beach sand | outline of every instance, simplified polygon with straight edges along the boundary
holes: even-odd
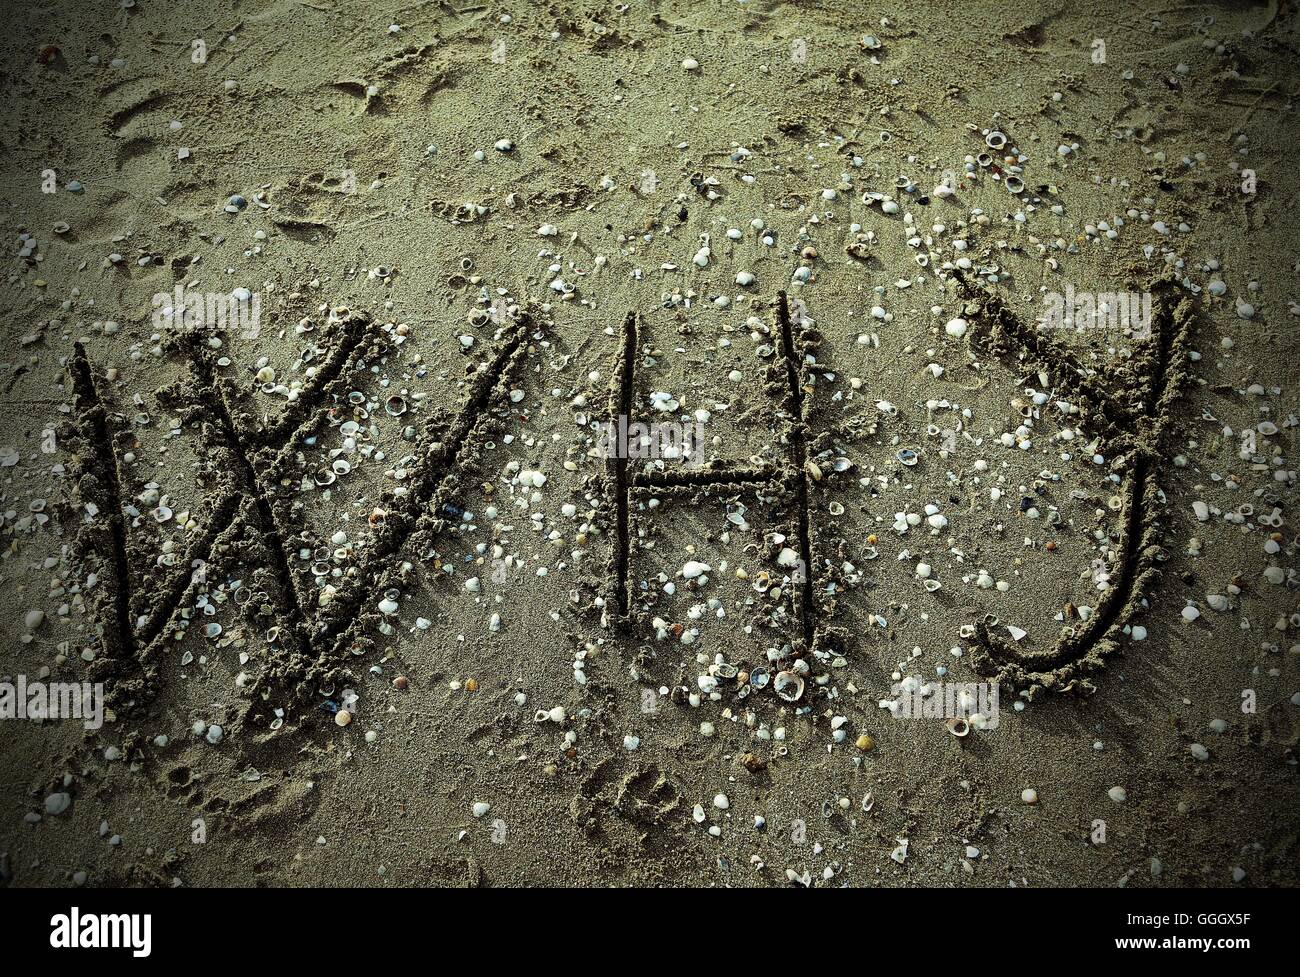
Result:
[[[1297,22],[1294,4],[946,3],[876,8],[844,1],[498,5],[141,2],[14,9],[5,37],[4,315],[0,683],[103,683],[105,721],[0,722],[0,870],[12,886],[652,886],[1294,886],[1300,864],[1300,625],[1294,524],[1300,246],[1296,228]],[[601,450],[603,425],[619,417],[657,429],[649,451]],[[1039,323],[1056,296],[1085,297],[1071,321]],[[1132,317],[1118,322],[1116,293],[1133,294]]]

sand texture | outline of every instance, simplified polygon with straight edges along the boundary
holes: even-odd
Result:
[[[77,682],[102,690],[103,722],[0,720],[0,882],[17,886],[1291,886],[1300,877],[1300,611],[1296,524],[1300,28],[1295,4],[671,2],[509,4],[131,1],[12,7],[3,39],[5,280],[0,404],[0,691]]]

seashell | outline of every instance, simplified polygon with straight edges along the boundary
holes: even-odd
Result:
[[[768,686],[771,680],[771,674],[769,670],[766,666],[759,665],[750,670],[749,677],[749,685],[755,689],[760,690]]]
[[[205,635],[210,638],[216,638],[221,634],[223,629],[221,624],[216,622],[212,622],[205,625],[204,630]]]
[[[919,459],[918,453],[911,449],[903,448],[896,451],[896,458],[902,464],[909,467],[915,466]]]
[[[832,464],[832,470],[837,473],[842,473],[847,471],[853,466],[853,462],[849,458],[841,456],[835,458]]]
[[[1013,194],[1020,194],[1025,189],[1025,185],[1022,179],[1016,176],[1007,176],[1004,181],[1006,187],[1009,192]]]
[[[1005,147],[1007,142],[1007,138],[1005,134],[997,130],[993,130],[988,133],[985,138],[985,142],[988,147],[995,150],[999,150]]]
[[[861,37],[859,42],[861,47],[865,50],[877,50],[881,48],[882,43],[878,37],[868,34]]]
[[[387,513],[386,510],[379,508],[375,508],[367,517],[369,525],[376,528],[380,528],[385,525]]]
[[[272,626],[265,634],[266,641],[273,644],[277,642],[280,636],[281,629],[277,626]]]
[[[828,504],[828,511],[832,516],[842,516],[845,510],[843,505],[837,501],[833,501]]]
[[[250,588],[246,586],[238,586],[234,592],[233,598],[236,604],[241,606],[248,603],[252,596],[252,592]]]
[[[956,717],[945,720],[945,726],[952,735],[959,738],[965,738],[969,733],[971,728],[968,720],[963,717]]]
[[[922,583],[923,588],[928,592],[932,593],[938,591],[942,587],[941,582],[933,578],[927,578]]]
[[[805,472],[812,477],[814,481],[819,481],[823,478],[821,468],[815,461],[807,460],[804,465]]]
[[[726,662],[714,666],[714,673],[717,677],[724,678],[735,678],[739,671],[738,667]]]
[[[330,469],[321,469],[314,474],[314,481],[316,485],[323,487],[333,484],[336,480],[336,474]]]
[[[764,593],[768,591],[772,584],[770,576],[766,570],[762,570],[756,576],[753,585],[753,589],[760,593]]]
[[[350,391],[347,397],[349,403],[353,405],[363,405],[366,401],[366,395],[360,391]]]
[[[978,165],[982,168],[987,168],[991,166],[993,162],[993,158],[987,153],[981,152],[976,158]]]
[[[398,394],[388,397],[385,403],[385,410],[390,416],[397,417],[404,415],[407,411],[408,407],[406,399]]]
[[[346,459],[342,458],[338,458],[333,461],[331,466],[334,473],[338,475],[343,475],[351,472],[351,463]]]
[[[775,675],[773,686],[778,696],[785,701],[790,702],[798,701],[804,693],[804,679],[794,671],[780,671]]]

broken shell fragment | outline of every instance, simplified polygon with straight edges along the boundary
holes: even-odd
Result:
[[[773,685],[777,695],[785,701],[790,702],[798,701],[803,696],[805,684],[803,678],[795,672],[789,671],[781,671],[776,674]]]

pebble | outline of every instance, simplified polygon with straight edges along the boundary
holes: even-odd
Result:
[[[1036,790],[1032,788],[1025,788],[1020,795],[1023,803],[1031,805],[1038,803],[1038,794]]]
[[[682,61],[682,69],[689,71],[697,70],[700,66],[699,61],[692,57],[688,57]]]
[[[47,796],[44,801],[44,811],[47,816],[58,816],[65,812],[71,804],[71,797],[69,793],[65,792],[56,792]]]
[[[1189,745],[1188,750],[1194,758],[1199,761],[1203,761],[1209,759],[1209,751],[1205,746],[1199,743],[1193,743]]]
[[[945,331],[949,337],[960,338],[966,334],[968,327],[967,319],[962,318],[955,318],[948,321],[945,325]]]
[[[720,793],[714,797],[713,803],[716,808],[720,810],[724,810],[728,809],[730,805],[728,797],[724,794]]]
[[[1108,790],[1108,795],[1112,801],[1118,804],[1126,803],[1127,798],[1127,793],[1124,787],[1120,786],[1114,786]]]
[[[473,804],[472,809],[473,816],[477,819],[483,818],[491,809],[490,804],[483,802],[477,802]]]

